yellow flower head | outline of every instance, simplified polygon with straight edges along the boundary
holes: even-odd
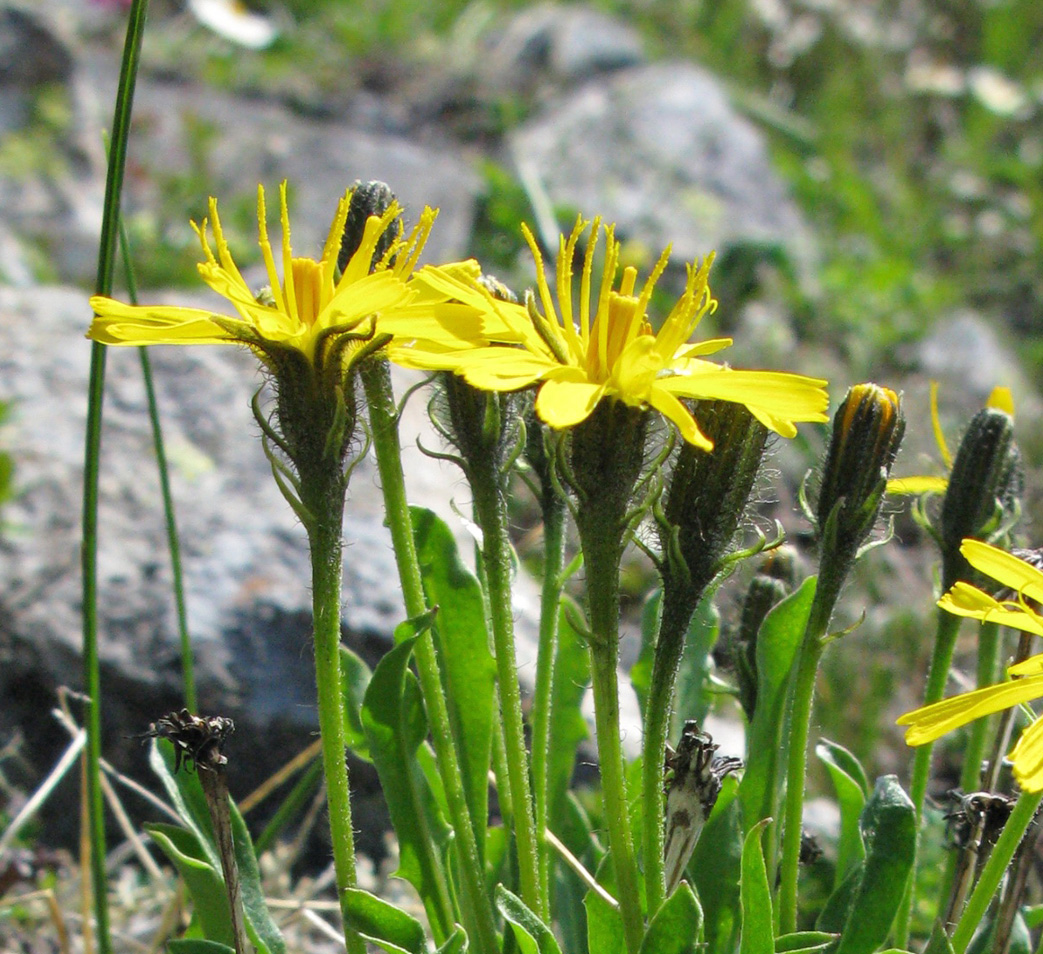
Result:
[[[939,606],[954,614],[999,624],[1043,636],[1043,615],[1034,607],[1043,601],[1043,572],[1031,564],[1005,551],[977,540],[965,539],[960,551],[971,566],[1017,594],[1015,599],[1000,600],[965,582],[958,582],[939,600]],[[915,746],[932,742],[951,731],[979,718],[1043,697],[1043,655],[1037,655],[1008,668],[1008,674],[1015,680],[983,688],[932,704],[903,715],[897,722],[907,728],[906,743]],[[1036,719],[1024,732],[1010,755],[1016,779],[1023,790],[1034,793],[1043,790],[1043,719]]]
[[[302,353],[311,364],[322,364],[330,344],[339,336],[373,337],[375,318],[407,307],[416,294],[405,285],[436,214],[427,208],[409,238],[397,238],[384,256],[374,263],[378,243],[389,228],[397,230],[401,208],[393,202],[383,215],[368,218],[359,247],[346,264],[342,274],[337,277],[337,259],[350,202],[350,190],[341,198],[319,260],[294,257],[291,247],[286,182],[280,186],[281,251],[282,277],[268,236],[264,188],[258,186],[259,243],[270,284],[258,295],[247,285],[233,259],[219,220],[216,198],[209,199],[209,217],[193,227],[201,242],[204,259],[197,267],[204,282],[230,302],[235,312],[234,317],[194,308],[170,306],[131,306],[107,297],[95,296],[90,300],[96,316],[87,335],[102,343],[116,345],[246,343],[263,358],[286,348]],[[345,348],[335,352],[344,357]]]
[[[761,423],[784,436],[793,437],[798,421],[826,421],[827,397],[822,380],[778,372],[734,370],[702,359],[732,343],[728,337],[689,342],[702,317],[717,306],[707,286],[711,258],[689,265],[685,290],[655,333],[647,314],[654,286],[668,264],[669,250],[664,251],[647,280],[638,288],[636,269],[625,267],[618,281],[620,246],[611,227],[580,219],[569,236],[560,238],[553,293],[535,237],[522,226],[536,264],[537,289],[524,306],[497,299],[458,269],[424,268],[412,282],[474,308],[480,319],[412,331],[405,321],[388,328],[400,337],[390,350],[391,359],[411,367],[455,371],[479,389],[509,391],[540,383],[535,410],[552,428],[567,428],[586,420],[604,397],[642,408],[653,407],[675,424],[686,441],[708,450],[713,447],[680,399],[719,399],[744,404]],[[577,293],[572,268],[576,247],[589,226],[590,231]],[[605,238],[604,264],[599,280],[594,275],[595,250],[602,230]]]

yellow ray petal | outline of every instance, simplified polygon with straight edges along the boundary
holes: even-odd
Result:
[[[983,688],[926,706],[904,715],[896,721],[898,725],[908,726],[906,737],[907,744],[914,746],[934,741],[947,733],[976,719],[1040,697],[1043,693],[1043,674]]]
[[[973,567],[1020,595],[1038,602],[1043,602],[1043,572],[1023,560],[1004,550],[981,541],[968,538],[961,543],[961,553]]]
[[[1027,727],[1010,755],[1013,765],[1014,776],[1023,791],[1033,793],[1043,790],[1043,721],[1038,719]]]
[[[887,481],[886,492],[891,494],[912,495],[918,496],[927,493],[943,494],[948,486],[948,480],[942,477],[922,476],[913,476],[902,478],[893,478]]]
[[[604,393],[603,386],[583,381],[554,380],[543,383],[537,396],[535,408],[541,419],[554,428],[563,428],[573,426],[586,419],[592,412]]]

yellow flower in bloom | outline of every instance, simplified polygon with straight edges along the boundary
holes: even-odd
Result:
[[[116,345],[246,343],[264,359],[285,348],[301,352],[312,365],[322,365],[333,340],[342,335],[371,337],[374,331],[371,317],[398,312],[411,313],[410,304],[417,296],[406,284],[436,214],[427,208],[409,238],[396,240],[371,273],[376,247],[387,229],[396,227],[401,208],[394,202],[381,217],[371,216],[366,222],[361,243],[338,278],[337,259],[349,207],[350,189],[340,201],[319,261],[292,256],[285,181],[280,188],[282,279],[268,238],[264,188],[258,187],[259,242],[270,285],[258,295],[248,287],[233,260],[219,220],[216,199],[209,199],[209,218],[193,226],[201,242],[204,259],[197,267],[204,282],[230,302],[236,314],[232,317],[196,308],[151,305],[133,306],[99,295],[90,299],[96,315],[87,336],[102,343]],[[344,348],[336,351],[346,361]]]
[[[789,438],[796,433],[795,422],[828,420],[825,380],[778,372],[734,370],[703,358],[731,344],[729,337],[689,342],[702,317],[717,306],[707,286],[711,258],[688,267],[686,289],[655,333],[646,314],[654,287],[668,264],[669,249],[664,251],[649,277],[638,290],[636,269],[627,266],[616,285],[620,248],[612,226],[605,226],[605,262],[599,282],[594,279],[594,253],[602,229],[599,218],[590,223],[579,219],[570,236],[560,238],[554,294],[550,286],[542,257],[531,231],[522,226],[537,269],[537,291],[524,306],[496,298],[460,266],[422,268],[410,284],[423,290],[420,296],[454,301],[474,307],[476,316],[459,323],[437,321],[422,330],[401,320],[381,327],[397,336],[388,356],[409,367],[454,371],[480,390],[510,391],[539,383],[536,410],[542,419],[554,428],[568,428],[585,420],[603,398],[612,398],[640,408],[653,407],[676,425],[686,441],[709,450],[713,443],[703,435],[682,399],[718,399],[744,404],[763,425]],[[572,266],[578,242],[591,226],[578,291],[574,289]]]
[[[911,495],[917,496],[928,493],[944,493],[948,485],[948,478],[940,476],[920,475],[902,478],[893,478],[888,481],[887,492],[892,494]],[[948,447],[939,419],[937,399],[938,382],[930,382],[930,406],[933,431],[937,447],[946,472],[951,472],[953,464],[953,456]],[[1013,418],[1014,414],[1013,398],[1008,387],[994,387],[986,402],[985,407],[1003,411]]]
[[[941,607],[954,614],[999,624],[1043,636],[1043,616],[1026,601],[1043,604],[1043,572],[1012,554],[977,540],[966,539],[961,546],[961,552],[971,566],[1018,594],[1016,599],[1000,600],[965,582],[958,582],[938,601]],[[1043,697],[1043,655],[1036,655],[1006,670],[1014,680],[967,693],[920,708],[901,717],[897,724],[907,726],[906,743],[914,746],[932,742],[949,732],[979,718]],[[1023,790],[1034,793],[1043,790],[1043,719],[1036,719],[1023,733],[1010,755],[1016,779]]]

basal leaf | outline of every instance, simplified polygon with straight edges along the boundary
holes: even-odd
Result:
[[[195,834],[188,830],[177,826],[164,824],[149,824],[144,827],[154,841],[175,867],[185,883],[193,902],[193,912],[198,921],[206,939],[222,946],[232,946],[234,942],[228,897],[221,874],[215,870],[206,858]]]
[[[837,954],[871,954],[885,942],[901,901],[914,859],[916,834],[915,811],[911,801],[899,784],[896,776],[886,776],[877,780],[875,788],[862,813],[861,828],[866,854],[864,863],[853,868],[854,882],[847,880],[840,887],[850,889],[849,911],[842,929]]]
[[[721,793],[696,845],[687,870],[703,909],[706,954],[733,954],[740,927],[740,900],[739,889],[743,841],[742,822],[742,809],[737,797],[737,783],[732,775],[724,780]]]
[[[520,948],[523,954],[561,954],[560,948],[551,930],[526,906],[522,900],[500,884],[496,890],[496,904],[501,913],[511,925]]]
[[[740,942],[740,954],[775,954],[772,899],[764,857],[761,834],[771,820],[764,819],[752,828],[745,837],[742,854],[740,892],[742,915]]]
[[[398,874],[414,885],[423,901],[437,942],[444,941],[453,930],[444,859],[444,851],[449,831],[417,760],[417,750],[427,733],[427,722],[416,681],[407,668],[416,636],[398,643],[379,663],[369,684],[361,713],[362,722],[399,843],[400,854]]]
[[[581,706],[590,678],[590,656],[584,641],[571,624],[563,603],[559,613],[558,647],[554,663],[551,717],[549,733],[553,743],[550,747],[547,770],[548,800],[548,826],[557,834],[560,830],[566,810],[565,800],[573,773],[578,746],[589,734]]]
[[[345,705],[345,724],[346,746],[359,758],[370,761],[367,742],[361,720],[361,710],[366,690],[372,675],[370,669],[360,657],[346,646],[340,645],[341,663],[341,682]]]
[[[823,739],[816,747],[816,754],[828,771],[836,793],[841,816],[834,887],[838,887],[852,866],[864,857],[864,848],[858,824],[869,792],[861,766],[850,752],[836,743]]]
[[[702,910],[688,882],[682,882],[668,900],[662,905],[650,923],[641,945],[639,954],[692,954],[699,949],[702,924]]]
[[[768,613],[758,635],[756,650],[758,684],[756,709],[747,733],[747,754],[745,770],[739,792],[746,832],[764,818],[777,816],[778,809],[776,804],[781,764],[784,760],[782,736],[789,676],[802,640],[815,590],[816,581],[814,577],[804,581],[800,588],[778,604]],[[768,858],[769,871],[774,868],[773,856]]]
[[[426,954],[425,932],[421,923],[400,908],[361,889],[347,889],[345,893],[345,906],[350,913],[352,927],[366,938],[377,943],[388,942],[411,954]]]
[[[488,808],[488,776],[491,758],[496,670],[487,629],[484,598],[479,582],[460,559],[454,538],[446,525],[431,510],[411,508],[416,548],[428,605],[438,607],[434,633],[442,666],[454,735],[457,739],[469,813],[474,823],[476,842],[482,851]]]

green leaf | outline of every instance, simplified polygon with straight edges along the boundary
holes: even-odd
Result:
[[[912,866],[915,850],[915,813],[912,803],[893,775],[879,778],[859,821],[866,852],[865,860],[853,866],[851,871],[827,902],[817,924],[820,929],[842,933],[836,954],[870,954],[885,942],[901,901]]]
[[[693,891],[683,880],[671,896],[660,908],[650,923],[640,948],[640,954],[692,954],[699,948],[702,923],[702,911]]]
[[[676,701],[674,707],[674,736],[678,735],[685,720],[694,719],[703,724],[716,695],[709,690],[714,666],[711,653],[718,640],[720,625],[720,618],[712,599],[704,598],[699,603],[690,623],[685,639],[676,681]]]
[[[630,681],[638,701],[641,714],[644,718],[651,677],[655,643],[658,634],[660,610],[662,594],[660,589],[651,594],[642,607],[641,622],[641,645],[638,656],[630,670]]]
[[[175,756],[173,744],[168,739],[153,739],[150,747],[149,762],[151,768],[159,778],[183,823],[196,837],[206,859],[219,875],[223,871],[216,847],[210,815],[202,789],[195,772],[187,770],[183,764],[180,772],[174,773]]]
[[[826,949],[837,939],[838,935],[820,931],[802,931],[780,936],[775,939],[775,954],[809,954]]]
[[[500,884],[496,890],[496,906],[512,927],[520,949],[525,954],[561,954],[560,948],[552,932],[519,898]]]
[[[436,954],[466,954],[468,949],[467,936],[463,929],[458,925],[452,934],[443,945],[438,948]]]
[[[207,861],[220,879],[224,893],[223,870],[215,840],[209,810],[196,772],[187,770],[183,764],[180,772],[174,773],[175,758],[173,745],[167,739],[154,739],[150,754],[150,765],[160,778],[187,829],[194,835]],[[264,902],[254,850],[247,828],[234,803],[229,800],[234,850],[238,867],[247,933],[254,944],[264,954],[284,954],[285,943]]]
[[[747,733],[747,759],[738,794],[742,805],[745,830],[749,831],[757,822],[777,814],[776,797],[779,785],[780,761],[784,747],[782,738],[788,682],[803,636],[815,591],[816,579],[812,577],[804,581],[800,588],[774,607],[765,618],[758,635],[756,653],[758,684],[756,709]]]
[[[740,954],[775,954],[772,900],[763,851],[762,833],[771,820],[765,819],[750,829],[745,838],[742,854],[740,892],[742,919],[740,942]]]
[[[427,734],[427,721],[416,680],[407,668],[416,638],[410,637],[396,645],[378,664],[368,687],[361,714],[370,752],[377,770],[399,844],[399,866],[396,874],[413,884],[422,899],[437,941],[446,939],[453,929],[448,902],[444,858],[449,831],[417,759],[417,750]]]
[[[625,950],[623,921],[618,907],[610,904],[604,897],[597,892],[588,889],[583,901],[587,922],[587,949],[593,954],[624,954]]]
[[[925,947],[923,954],[954,954],[954,949],[952,945],[951,939],[945,929],[945,926],[941,918],[937,918],[933,926],[931,934]]]
[[[171,939],[166,944],[166,949],[172,954],[235,954],[235,947],[207,939],[184,939]]]
[[[859,828],[859,821],[869,792],[868,783],[861,765],[848,750],[836,743],[823,739],[816,747],[816,755],[826,767],[836,792],[841,816],[834,887],[838,887],[853,865],[864,858],[864,848]]]
[[[1032,954],[1033,950],[1030,931],[1022,914],[1018,911],[1015,915],[1011,928],[1010,938],[1007,949],[1008,954]],[[967,949],[967,954],[989,954],[995,949],[995,919],[990,916],[973,937]]]
[[[425,932],[421,923],[404,911],[364,890],[348,888],[344,894],[344,906],[350,914],[352,927],[366,938],[375,942],[388,942],[412,954],[426,954]]]
[[[1026,925],[1030,930],[1034,930],[1043,925],[1043,904],[1036,904],[1038,905],[1022,906],[1021,913]]]
[[[205,938],[222,946],[235,944],[231,921],[229,901],[222,876],[205,858],[205,854],[195,834],[176,825],[158,824],[145,824],[145,829],[181,875],[193,901],[193,913],[198,920]]]
[[[691,620],[686,636],[676,684],[676,703],[674,709],[678,721],[693,719],[703,721],[713,699],[713,694],[708,691],[712,666],[711,650],[717,641],[719,630],[719,616],[711,599],[704,599],[699,604]],[[662,591],[656,591],[646,602],[642,612],[641,624],[642,642],[639,654],[630,672],[631,684],[638,698],[641,713],[644,714],[654,659],[655,640],[658,632],[659,609]],[[679,727],[674,725],[675,734]]]
[[[346,745],[353,754],[366,761],[371,761],[361,717],[361,710],[366,690],[372,676],[371,671],[365,662],[354,652],[342,644],[340,648],[341,662],[341,681],[345,707],[345,725]]]
[[[256,856],[248,829],[236,805],[229,799],[232,833],[247,932],[255,947],[270,954],[285,954],[285,941],[279,929],[272,918],[264,897]]]
[[[698,840],[688,867],[688,872],[703,907],[706,954],[732,954],[740,927],[740,898],[739,889],[743,841],[742,822],[742,809],[737,797],[738,785],[733,775],[724,780],[720,796]]]
[[[491,759],[496,671],[487,628],[484,596],[479,582],[460,559],[454,538],[446,525],[432,511],[413,507],[411,513],[417,553],[427,604],[438,607],[434,633],[445,684],[453,733],[458,743],[467,803],[478,846],[482,850],[488,811],[488,777]]]
[[[590,681],[590,655],[584,640],[571,625],[563,603],[559,610],[559,631],[557,652],[555,657],[549,735],[553,743],[550,747],[547,769],[548,801],[548,828],[558,834],[562,828],[567,807],[565,803],[575,764],[576,752],[581,742],[589,736],[588,727],[581,710],[581,704]]]

